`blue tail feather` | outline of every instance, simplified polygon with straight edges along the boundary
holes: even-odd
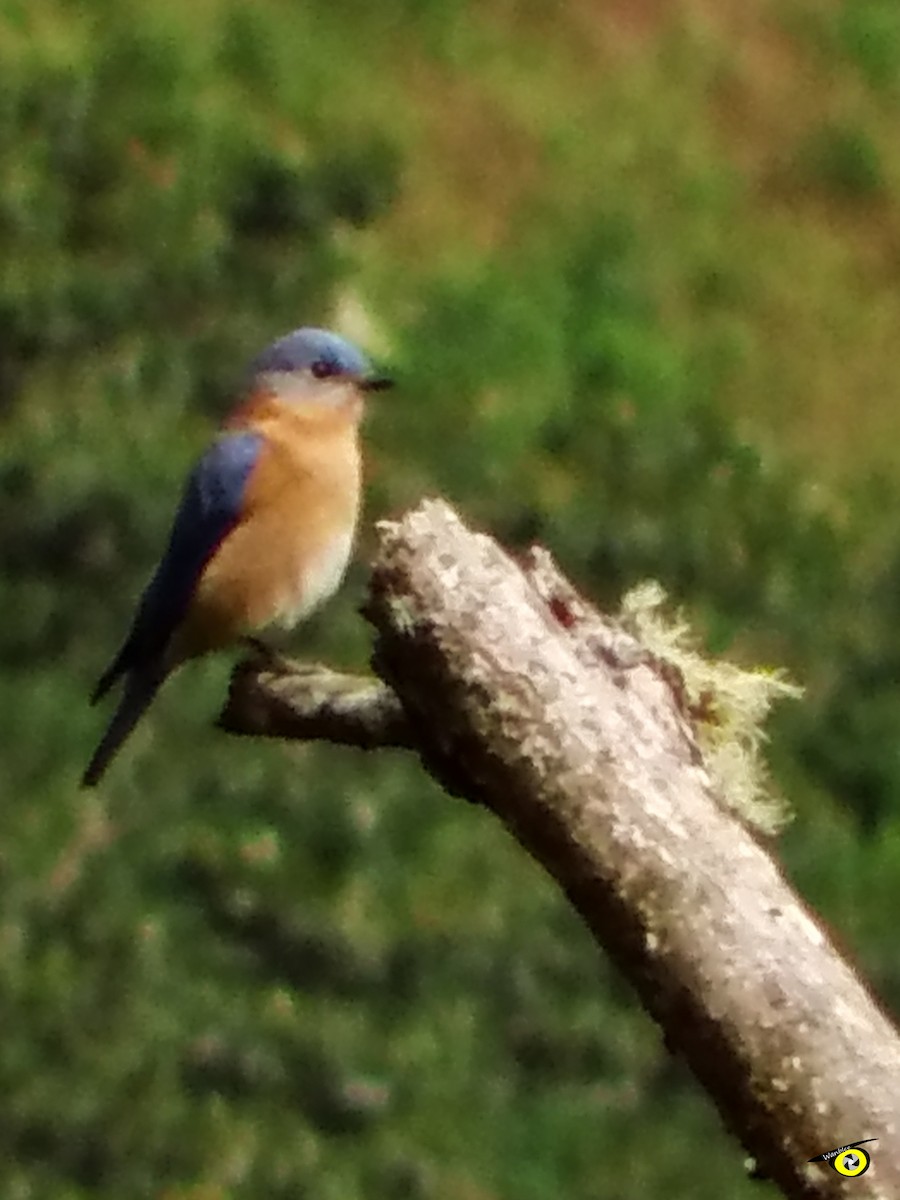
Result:
[[[146,710],[168,674],[163,668],[152,671],[133,671],[127,675],[124,690],[116,710],[82,777],[81,783],[83,787],[94,787],[99,783],[114,756]],[[102,695],[101,686],[106,680],[105,676],[94,695]]]

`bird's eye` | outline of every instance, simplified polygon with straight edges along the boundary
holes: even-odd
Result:
[[[315,360],[310,369],[313,376],[318,379],[324,379],[334,375],[338,372],[334,364],[325,359]]]

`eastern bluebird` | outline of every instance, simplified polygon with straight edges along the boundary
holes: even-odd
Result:
[[[358,432],[366,393],[390,386],[390,380],[372,374],[366,358],[342,337],[324,330],[303,327],[274,342],[252,362],[239,402],[189,476],[162,559],[141,598],[128,637],[93,691],[94,704],[123,676],[124,689],[116,711],[83,776],[82,786],[94,786],[167,677],[186,660],[211,652],[274,623],[291,628],[336,591],[348,564],[360,503],[360,454]]]

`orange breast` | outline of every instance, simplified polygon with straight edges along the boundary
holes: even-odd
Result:
[[[276,623],[291,625],[329,597],[341,580],[350,553],[360,501],[360,462],[356,423],[328,411],[318,420],[267,420],[260,429],[266,438],[264,449],[247,485],[242,519],[218,549],[203,572],[178,638],[180,657],[191,657],[228,644],[241,636]]]

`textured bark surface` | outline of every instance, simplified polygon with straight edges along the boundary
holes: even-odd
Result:
[[[233,674],[229,696],[217,723],[224,731],[241,735],[293,739],[320,740],[367,749],[390,747],[412,748],[412,741],[404,711],[397,695],[383,683],[371,677],[343,674],[321,664],[309,664],[286,659],[260,648],[238,665]]]
[[[900,1040],[862,982],[788,885],[774,859],[723,806],[705,769],[675,676],[614,622],[587,606],[541,552],[525,565],[515,562],[489,538],[470,532],[445,504],[429,501],[396,523],[383,523],[366,614],[376,630],[374,665],[381,682],[352,680],[319,733],[309,726],[309,712],[323,713],[322,691],[305,707],[313,672],[272,689],[252,662],[233,683],[226,724],[231,730],[317,737],[360,745],[409,745],[446,789],[491,809],[553,877],[659,1023],[671,1050],[682,1055],[749,1153],[788,1196],[808,1200],[847,1196],[881,1200],[900,1198]],[[871,1169],[862,1178],[846,1179],[824,1164],[807,1164],[812,1155],[861,1138],[874,1138]],[[297,720],[267,728],[259,713],[286,705]],[[352,692],[377,700],[353,715]]]

